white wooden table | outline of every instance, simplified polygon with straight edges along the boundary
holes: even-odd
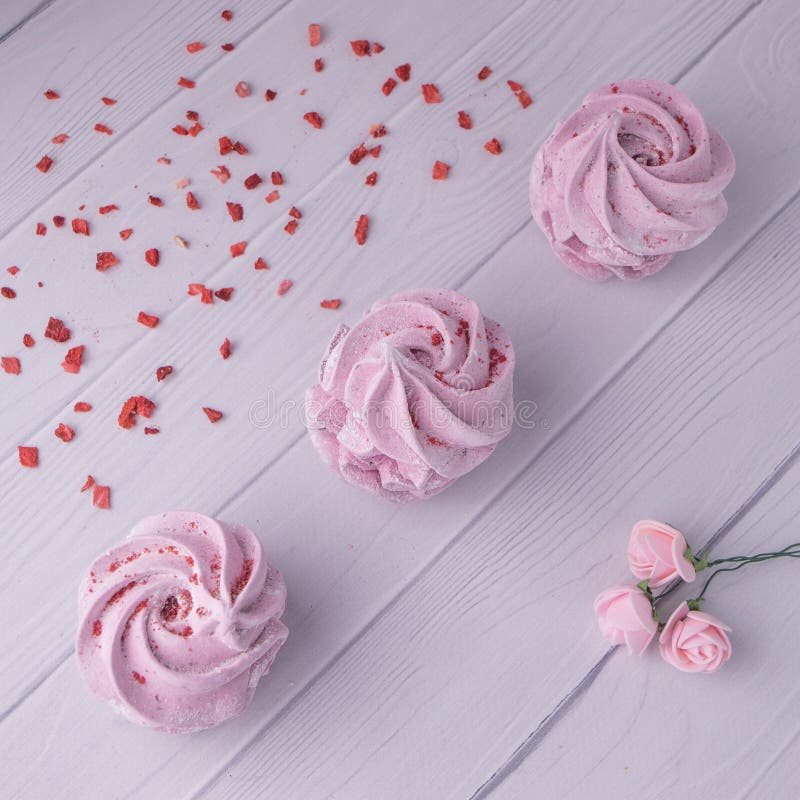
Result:
[[[193,0],[12,0],[0,9],[0,193],[0,283],[17,289],[15,301],[0,300],[0,351],[22,358],[21,376],[0,374],[2,557],[0,572],[0,754],[4,797],[361,799],[520,798],[788,798],[797,796],[800,576],[793,562],[743,571],[717,584],[706,609],[732,623],[735,656],[715,677],[683,675],[661,662],[655,649],[638,661],[608,647],[596,630],[590,602],[602,587],[626,579],[624,549],[630,526],[641,517],[665,518],[700,546],[715,537],[718,555],[776,547],[800,538],[800,379],[800,191],[798,95],[800,8],[790,0],[571,2],[232,0],[233,21],[220,20],[221,5]],[[73,657],[76,586],[89,561],[145,515],[178,506],[249,524],[287,579],[289,640],[245,715],[216,730],[181,738],[138,729],[114,716],[83,689]],[[457,287],[508,328],[517,350],[516,397],[537,403],[534,428],[514,430],[489,461],[434,500],[398,508],[346,486],[317,459],[296,409],[335,323],[355,320],[374,298],[421,284]],[[527,173],[535,148],[591,87],[626,76],[654,76],[680,85],[730,142],[738,161],[726,222],[708,241],[645,282],[588,284],[561,267],[527,212]],[[117,427],[122,400],[139,392],[156,400],[159,437]],[[65,348],[41,337],[49,315],[64,319],[87,354],[78,376],[59,369]],[[220,134],[242,139],[251,150],[224,188],[209,174]],[[353,168],[346,157],[377,122],[389,128],[379,160]],[[245,175],[276,169],[287,179],[274,205],[240,186]],[[204,306],[185,292],[189,281],[236,288],[232,302]],[[88,472],[112,488],[112,510],[100,511],[78,491]],[[385,98],[380,85],[404,61],[412,64],[412,79]],[[196,140],[171,133],[191,108],[207,128]],[[349,39],[377,40],[387,49],[369,59],[352,55]],[[258,425],[262,400],[290,410],[284,421]],[[203,208],[189,213],[175,181],[186,175]],[[523,83],[536,102],[523,111],[505,84],[509,78]],[[103,275],[94,270],[99,250],[114,250],[123,263]],[[18,444],[39,446],[39,469],[19,467]],[[372,222],[366,246],[355,245],[352,223],[363,212]],[[441,105],[424,105],[418,85],[433,80],[443,93]],[[294,238],[282,231],[291,203],[305,215]],[[224,211],[228,198],[245,203],[245,220],[235,226]],[[52,434],[60,420],[76,427],[76,440],[63,445]],[[309,22],[322,23],[325,41],[312,51],[305,31]],[[90,219],[91,238],[71,234],[72,216]],[[449,181],[430,180],[436,159],[452,164]],[[136,324],[140,309],[162,316],[155,331]],[[313,131],[301,118],[310,109],[325,116],[325,128]],[[162,363],[175,365],[172,379],[157,385],[152,374]],[[230,260],[228,245],[247,239],[247,258]],[[223,422],[211,427],[200,406],[222,409]],[[251,83],[254,96],[241,100],[232,90],[240,79]],[[142,260],[148,246],[163,252],[158,270]],[[227,335],[235,355],[223,363],[216,349]],[[45,176],[33,167],[45,152],[56,161]],[[481,145],[496,135],[503,155],[491,157]],[[474,117],[472,132],[455,124],[461,108]],[[342,297],[339,311],[322,310],[320,299]],[[72,414],[76,399],[95,406],[89,415]],[[194,91],[175,86],[181,74],[198,81]],[[193,56],[183,46],[197,39],[209,46]],[[275,295],[282,278],[295,281],[287,296]],[[146,204],[148,192],[165,198],[163,209]],[[48,142],[62,130],[72,137],[58,148]],[[96,208],[112,202],[120,211],[100,217]],[[494,70],[489,81],[475,80],[484,63]],[[376,187],[363,185],[371,168],[380,173]],[[29,351],[20,342],[25,331],[38,341]],[[251,269],[260,254],[272,269]]]

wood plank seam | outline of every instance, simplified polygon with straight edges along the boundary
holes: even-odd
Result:
[[[30,13],[0,36],[0,46],[36,17],[56,2],[56,0],[44,0],[39,5],[34,8]]]

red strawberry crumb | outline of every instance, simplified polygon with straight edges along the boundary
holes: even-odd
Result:
[[[324,123],[323,119],[319,113],[315,112],[307,112],[303,117],[310,125],[316,129],[321,129]]]
[[[317,72],[322,72],[324,69],[324,62],[322,58],[317,58],[314,62],[314,70]]]
[[[96,269],[101,272],[106,270],[119,263],[118,258],[111,252],[106,251],[104,252],[97,253],[96,265]]]
[[[258,257],[254,264],[254,269],[259,270],[267,270],[268,266],[262,257]]]
[[[449,165],[443,162],[437,160],[433,167],[432,176],[433,180],[447,180],[449,173]]]
[[[159,196],[148,195],[148,203],[156,207],[163,207],[163,201]]]
[[[231,21],[233,17],[233,12],[230,10],[223,10],[221,13],[221,18],[225,21]]]
[[[461,128],[468,130],[472,128],[472,120],[469,114],[463,110],[458,112],[458,123]]]
[[[52,339],[57,342],[62,343],[68,341],[71,337],[71,330],[65,326],[62,320],[52,317],[50,317],[44,333],[44,337]]]
[[[191,54],[197,53],[205,48],[205,44],[198,41],[187,43],[186,48],[187,52]]]
[[[350,42],[351,47],[356,56],[362,57],[370,55],[370,42],[367,40],[355,40]]]
[[[116,210],[118,210],[118,206],[114,204],[110,204],[102,206],[98,209],[99,214],[104,215],[108,214]]]
[[[274,100],[277,95],[277,92],[269,89],[265,91],[265,100],[266,102],[270,102]]]
[[[378,125],[371,125],[369,131],[370,135],[374,138],[381,138],[387,135],[387,130],[384,124]]]
[[[262,183],[262,179],[257,173],[253,173],[244,180],[243,184],[246,189],[251,190],[255,188]]]
[[[87,220],[78,218],[74,218],[71,222],[73,233],[82,235],[89,236],[89,224]]]
[[[187,130],[187,134],[192,137],[196,137],[204,128],[199,122],[194,122],[196,123]]]
[[[335,299],[324,300],[320,302],[320,306],[324,309],[336,310],[340,307],[341,301],[339,298]]]
[[[202,409],[212,424],[218,422],[223,416],[222,412],[208,407],[203,407]]]
[[[61,365],[64,371],[72,374],[76,374],[80,371],[84,349],[84,345],[79,345],[68,350]]]
[[[224,184],[230,179],[231,175],[227,167],[222,164],[215,169],[210,170],[211,174],[215,176],[219,181],[220,183]]]
[[[95,483],[93,476],[89,473],[84,484],[80,490],[81,494],[91,488]],[[102,631],[102,627],[98,620],[95,623],[95,635],[99,636],[101,631]]]
[[[247,82],[241,81],[236,84],[235,88],[235,92],[238,97],[244,98],[250,96],[251,92],[250,88]]]
[[[186,201],[187,207],[191,210],[195,210],[199,209],[199,204],[194,193],[190,191],[186,193]]]
[[[213,304],[213,294],[212,290],[208,287],[203,286],[200,293],[201,295],[201,303],[206,304]]]
[[[19,273],[20,270],[18,266],[11,266],[7,268],[7,272],[13,276]]]
[[[2,367],[3,371],[9,374],[18,375],[20,374],[20,362],[18,358],[14,357],[9,357],[3,356],[0,360],[0,364]]]
[[[44,92],[44,97],[49,100],[59,99],[60,95],[55,91],[51,89],[49,89]]]
[[[512,92],[518,92],[523,90],[523,86],[519,83],[515,81],[508,79],[507,83]]]
[[[371,48],[371,54],[377,54],[381,53],[385,49],[384,46],[377,42],[373,42]]]
[[[366,214],[362,214],[357,221],[355,229],[354,236],[358,244],[362,245],[366,242],[367,238],[369,223],[369,219]]]
[[[397,85],[397,81],[390,77],[385,82],[382,87],[382,92],[386,97],[390,94]]]
[[[51,139],[51,143],[56,145],[60,145],[64,143],[68,138],[69,140],[69,135],[65,133],[60,133],[55,136]]]
[[[169,165],[172,163],[170,158],[164,157],[159,157],[156,161],[156,163],[163,165]]]
[[[73,409],[74,413],[86,413],[92,410],[92,405],[84,401],[79,401],[74,404]]]
[[[271,176],[271,181],[273,185],[284,185],[284,180],[281,172],[277,171],[272,171]]]
[[[359,146],[352,151],[349,156],[349,160],[351,164],[356,165],[367,155],[368,151],[363,141]]]
[[[139,415],[149,419],[156,407],[155,403],[142,395],[129,397],[123,404],[118,419],[119,426],[125,429],[130,429],[136,425],[136,416]]]
[[[205,288],[204,284],[194,283],[190,283],[188,286],[188,295],[192,296],[200,294]]]
[[[112,106],[116,104],[118,100],[108,97],[102,97],[101,99],[102,103],[108,106]]]
[[[120,238],[124,241],[130,238],[133,233],[133,228],[128,228],[120,231],[119,234]]]
[[[433,346],[440,346],[443,342],[443,338],[441,334],[437,332],[431,333],[431,342]]]
[[[56,228],[60,228],[64,226],[66,221],[64,216],[59,215],[55,215],[57,216],[53,216],[52,221]]]
[[[22,341],[23,345],[27,348],[33,347],[35,345],[35,341],[31,334],[27,333],[23,335]]]
[[[54,435],[66,443],[71,442],[75,435],[74,430],[65,424],[60,422],[54,432]]]
[[[93,636],[97,637],[101,636],[102,632],[102,622],[98,619],[93,622],[93,626],[92,630]]]
[[[46,155],[44,155],[39,161],[36,165],[36,167],[40,172],[45,173],[49,170],[53,163],[53,159]]]
[[[143,311],[140,311],[137,317],[137,321],[143,325],[150,328],[156,328],[160,321],[160,318],[157,316],[149,314]]]
[[[485,80],[492,74],[492,70],[488,66],[484,66],[478,73],[477,78],[482,81]]]
[[[16,291],[9,287],[0,287],[0,295],[7,299],[12,299],[16,298]]]
[[[18,456],[20,464],[24,467],[33,468],[38,466],[38,447],[18,446]]]
[[[286,294],[293,286],[293,282],[289,279],[284,279],[280,281],[277,291],[277,296],[282,296]]]
[[[268,203],[272,203],[278,200],[280,196],[278,190],[272,190],[269,194],[265,196],[265,201]]]
[[[37,222],[35,234],[41,236],[46,235],[47,231],[47,227],[41,222]]]
[[[499,141],[495,138],[494,138],[484,144],[484,148],[489,152],[495,155],[502,153],[502,146]]]
[[[196,85],[195,81],[184,77],[180,77],[177,83],[181,87],[189,89],[194,89]]]
[[[227,337],[220,347],[219,350],[223,360],[227,360],[231,354],[231,345],[230,341]]]
[[[302,219],[302,213],[293,205],[288,212],[289,216],[295,219]]]
[[[104,124],[100,123],[96,123],[94,127],[95,131],[108,135],[113,135],[113,130]]]
[[[395,72],[397,76],[401,81],[406,82],[410,79],[411,71],[411,66],[408,62],[395,68]]]
[[[365,184],[369,186],[374,186],[377,181],[377,172],[373,171],[367,175],[365,180]]]
[[[319,24],[313,23],[308,25],[308,29],[309,43],[311,47],[316,47],[322,42],[321,28]]]
[[[152,267],[157,267],[160,261],[160,251],[156,248],[151,248],[145,251],[145,259],[146,263]]]
[[[380,155],[382,147],[381,145],[377,145],[369,150],[370,155],[374,158],[376,158]]]
[[[178,135],[184,136],[188,136],[188,130],[184,126],[180,124],[176,124],[171,130]]]
[[[144,430],[144,434],[147,435],[156,435],[160,433],[160,429],[159,428],[151,427],[145,427]]]
[[[516,96],[522,107],[524,109],[533,104],[533,100],[529,94],[523,89],[517,92]]]
[[[229,52],[233,50],[235,46],[231,43],[226,43],[221,45],[221,49],[224,51]]]
[[[165,378],[173,373],[173,366],[166,365],[161,367],[157,368],[156,372],[156,376],[157,382],[161,382]]]
[[[97,484],[93,485],[93,506],[94,506],[100,509],[108,510],[110,507],[110,487]],[[134,672],[133,675],[140,683],[144,683],[146,679]]]
[[[233,221],[237,222],[242,220],[244,215],[243,208],[241,204],[229,202],[226,202],[227,209],[230,216]]]
[[[425,103],[433,104],[441,102],[441,96],[435,84],[422,84],[422,92]]]
[[[292,219],[285,225],[284,230],[290,235],[294,235],[297,229],[298,225],[298,220]]]
[[[233,287],[226,287],[218,289],[214,292],[214,296],[221,300],[226,302],[230,300],[234,291]]]

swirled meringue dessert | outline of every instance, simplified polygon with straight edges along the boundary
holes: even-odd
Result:
[[[530,200],[533,217],[549,239],[556,255],[570,268],[589,279],[602,280],[615,276],[622,279],[641,278],[661,270],[676,253],[692,248],[707,238],[726,217],[727,207],[722,192],[735,174],[735,160],[727,142],[707,125],[697,107],[676,87],[651,79],[631,79],[603,86],[590,93],[578,110],[559,124],[534,157],[530,180]]]
[[[334,334],[320,368],[318,383],[306,391],[306,420],[312,441],[323,459],[347,481],[397,503],[434,496],[484,461],[511,429],[514,415],[512,389],[514,358],[513,345],[501,325],[483,316],[475,301],[448,289],[417,289],[377,301],[352,328],[342,325]]]
[[[280,621],[285,606],[286,586],[280,573],[265,559],[257,536],[244,526],[220,522],[193,512],[169,512],[142,519],[124,542],[95,560],[80,587],[77,656],[82,677],[91,691],[132,722],[171,733],[191,732],[213,727],[242,712],[249,705],[261,676],[266,674],[289,632]]]

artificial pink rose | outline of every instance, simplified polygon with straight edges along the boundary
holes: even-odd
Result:
[[[602,636],[616,645],[627,644],[629,654],[641,655],[655,635],[657,628],[649,598],[637,585],[618,585],[610,587],[599,594],[594,602],[594,608]]]
[[[649,580],[651,588],[657,588],[679,577],[687,583],[695,580],[695,569],[693,563],[684,556],[687,549],[687,542],[682,534],[668,525],[653,520],[644,520],[636,523],[633,527],[628,547],[629,566],[633,575],[640,580]]]
[[[678,669],[687,672],[716,672],[730,657],[732,648],[727,634],[731,629],[710,614],[698,611],[690,610],[687,603],[683,602],[671,615],[662,632],[659,641],[660,651],[663,659]]]

